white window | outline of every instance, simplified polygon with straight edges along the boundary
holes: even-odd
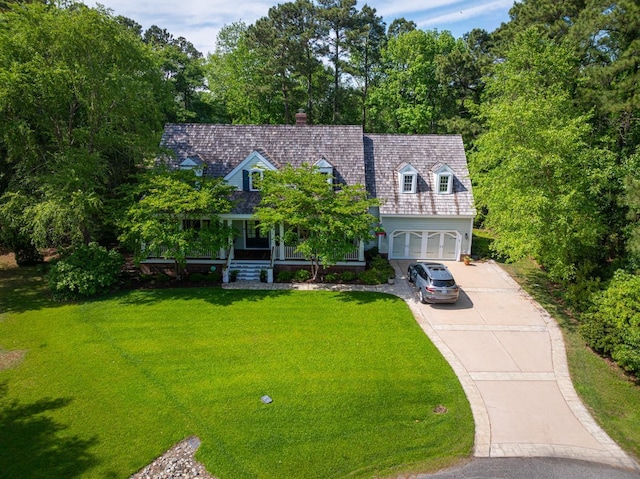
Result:
[[[257,186],[260,180],[262,180],[263,176],[263,171],[264,170],[255,168],[255,169],[250,170],[249,175],[249,191],[257,191],[259,190],[258,186]]]
[[[438,194],[449,194],[452,192],[453,176],[450,174],[443,174],[438,175]]]
[[[413,194],[417,193],[417,188],[418,172],[412,165],[408,164],[403,164],[401,168],[398,171],[399,190],[401,194]]]
[[[413,173],[406,173],[402,175],[402,193],[416,193],[417,175]]]
[[[452,170],[449,166],[445,164],[439,163],[432,168],[434,183],[434,189],[436,193],[441,195],[450,194],[453,192],[454,175]]]

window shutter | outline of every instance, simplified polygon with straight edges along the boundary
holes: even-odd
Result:
[[[244,170],[242,171],[243,177],[243,191],[249,191],[250,187],[249,182],[249,172],[248,170]]]

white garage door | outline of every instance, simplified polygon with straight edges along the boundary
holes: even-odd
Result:
[[[449,231],[395,231],[390,236],[390,259],[417,259],[450,260],[457,260],[459,256],[460,241],[458,233]]]

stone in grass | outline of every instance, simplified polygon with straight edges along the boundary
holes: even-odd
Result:
[[[261,401],[265,404],[269,404],[273,402],[272,398],[270,396],[266,395],[265,395],[261,397]]]

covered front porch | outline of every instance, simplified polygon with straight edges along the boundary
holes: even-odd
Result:
[[[226,272],[241,271],[238,280],[255,280],[263,270],[269,270],[272,276],[275,269],[298,269],[307,266],[309,262],[302,253],[296,251],[296,245],[286,244],[284,240],[285,236],[285,225],[280,225],[265,233],[260,229],[260,223],[250,216],[234,216],[221,219],[228,226],[233,227],[234,235],[230,238],[229,247],[216,250],[191,250],[186,257],[187,268],[208,269],[215,266]],[[352,267],[365,268],[365,245],[363,241],[358,241],[353,247],[353,251],[346,254],[342,261],[336,263],[336,267]],[[173,259],[167,257],[166,249],[155,251],[147,251],[147,257],[142,263],[148,265],[173,265]]]
[[[265,234],[261,231],[259,222],[250,217],[247,218],[231,218],[223,220],[237,232],[227,256],[225,251],[220,251],[221,259],[241,260],[251,260],[268,259],[274,264],[281,262],[293,262],[306,261],[303,255],[296,251],[296,245],[288,245],[284,243],[285,231],[285,225],[281,224],[277,229],[273,229]],[[359,262],[364,264],[365,260],[364,251],[364,242],[360,241],[354,247],[353,252],[347,254],[341,264],[345,262]]]

